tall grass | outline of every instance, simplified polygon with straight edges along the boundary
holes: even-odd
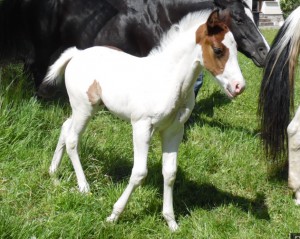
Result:
[[[52,178],[47,174],[62,122],[70,115],[70,109],[67,100],[63,99],[46,102],[35,98],[32,82],[22,74],[22,66],[14,65],[2,69],[0,100],[0,238],[237,238],[288,238],[290,232],[300,232],[299,223],[299,210],[292,201],[292,193],[287,187],[286,174],[271,175],[268,164],[263,157],[259,136],[257,113],[257,102],[262,73],[250,60],[240,55],[240,64],[247,83],[247,90],[237,99],[229,102],[209,74],[205,73],[205,82],[197,99],[197,103],[191,118],[186,127],[184,140],[180,147],[179,158],[179,168],[174,191],[176,216],[180,226],[180,231],[171,234],[161,215],[162,201],[161,151],[159,139],[156,135],[151,143],[149,158],[149,173],[146,181],[133,195],[124,213],[117,224],[109,224],[104,221],[110,213],[114,203],[124,190],[131,172],[132,162],[132,151],[131,128],[129,124],[119,120],[105,110],[100,111],[90,123],[82,139],[80,151],[83,166],[91,188],[91,193],[87,195],[78,193],[75,175],[69,159],[65,156],[57,176]],[[269,41],[274,37],[275,31],[264,31]]]

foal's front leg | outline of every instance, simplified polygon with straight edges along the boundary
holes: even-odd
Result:
[[[177,167],[177,157],[179,145],[182,140],[184,129],[183,125],[177,124],[161,133],[162,144],[163,158],[163,169],[162,171],[164,179],[163,207],[163,215],[168,224],[171,231],[176,231],[178,228],[175,218],[173,206],[173,188],[176,177]]]
[[[128,186],[126,188],[122,195],[114,205],[112,213],[107,219],[107,221],[112,222],[117,221],[120,215],[124,210],[129,199],[134,190],[139,186],[147,175],[148,170],[147,169],[147,158],[150,140],[152,131],[151,127],[151,123],[147,120],[148,121],[140,121],[132,123],[133,131],[134,158],[134,164]]]

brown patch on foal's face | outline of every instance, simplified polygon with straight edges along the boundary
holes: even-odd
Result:
[[[225,39],[225,34],[229,31],[226,25],[218,21],[214,18],[210,20],[213,22],[208,22],[202,25],[197,29],[196,34],[196,43],[201,45],[203,53],[203,61],[204,67],[210,71],[214,76],[222,74],[224,70],[226,62],[228,61],[229,55],[229,49],[221,42]]]
[[[88,98],[92,105],[96,105],[100,103],[101,100],[102,90],[99,84],[95,79],[91,86],[89,87],[87,92]]]

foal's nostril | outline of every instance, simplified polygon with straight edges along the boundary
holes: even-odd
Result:
[[[235,93],[237,94],[241,94],[243,92],[244,88],[244,87],[239,84],[236,84],[235,89]]]
[[[240,85],[238,83],[235,88],[235,93],[239,93],[241,89],[240,90]]]

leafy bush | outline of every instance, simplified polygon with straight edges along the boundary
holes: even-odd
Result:
[[[300,0],[281,0],[280,2],[281,8],[283,12],[284,18],[288,18],[286,17],[295,9],[299,6],[300,6]]]

